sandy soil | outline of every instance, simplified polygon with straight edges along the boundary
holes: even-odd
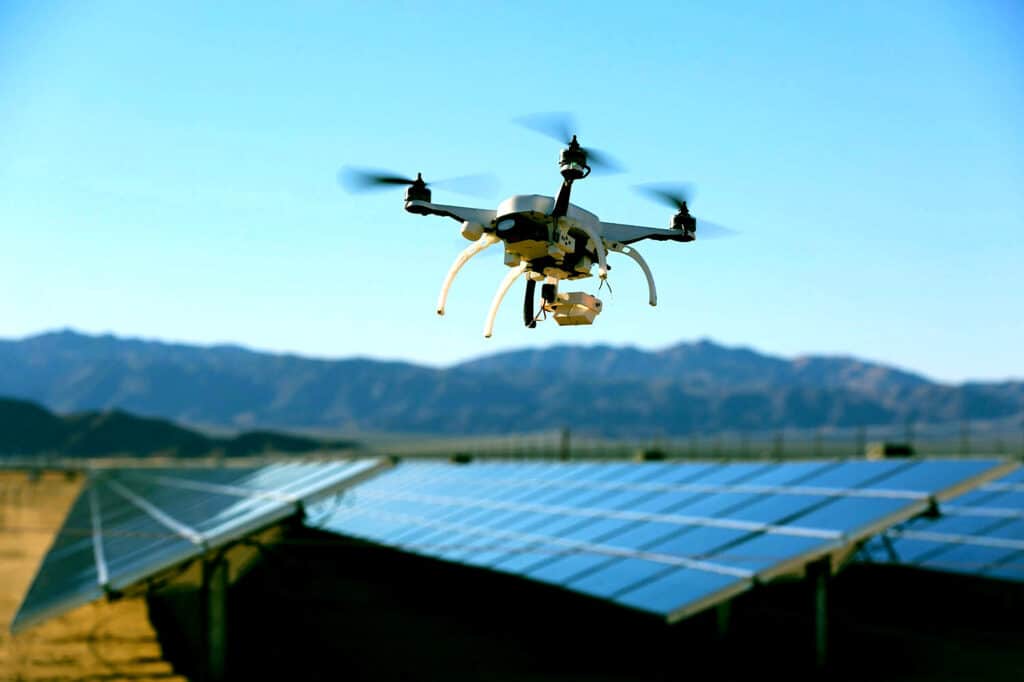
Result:
[[[63,474],[49,473],[32,482],[24,472],[0,472],[0,652],[0,680],[183,680],[164,659],[142,598],[126,599],[114,603],[98,602],[90,604],[15,636],[10,635],[9,624],[58,528],[79,490],[81,479],[67,480]]]

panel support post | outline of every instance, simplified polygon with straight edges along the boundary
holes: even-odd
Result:
[[[830,559],[826,559],[807,565],[807,580],[813,592],[813,618],[815,653],[815,667],[820,671],[827,665],[828,633],[828,585],[830,574]]]
[[[719,641],[724,642],[728,637],[731,625],[731,601],[724,601],[716,606],[716,634]]]
[[[224,556],[203,560],[202,592],[204,636],[203,645],[202,678],[204,682],[223,682],[226,678],[225,668],[227,643],[227,609],[228,563]]]

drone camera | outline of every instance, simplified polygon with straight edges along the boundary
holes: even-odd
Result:
[[[560,293],[556,295],[554,303],[550,305],[555,321],[561,326],[590,325],[602,309],[602,302],[595,296],[581,292],[573,292],[569,293]]]

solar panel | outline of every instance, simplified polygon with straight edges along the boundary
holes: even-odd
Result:
[[[885,528],[928,510],[934,498],[945,498],[1004,472],[1008,465],[999,460],[906,460],[898,461],[823,461],[780,463],[487,463],[456,464],[412,462],[403,464],[307,510],[307,525],[438,559],[513,574],[677,620],[750,588],[755,582],[798,570],[809,562],[840,552]]]
[[[940,505],[938,518],[919,518],[894,527],[867,542],[857,555],[864,562],[914,566],[934,570],[1024,582],[1024,468],[1019,468],[1000,478],[982,485]]]
[[[302,506],[374,472],[382,464],[377,459],[309,464],[278,464],[257,468],[96,470],[68,514],[10,627],[15,633],[48,618],[108,594],[124,591],[137,583],[298,513]]]

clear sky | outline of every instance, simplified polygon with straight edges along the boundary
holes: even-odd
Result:
[[[1012,1],[913,2],[463,2],[0,2],[0,337],[18,337],[56,328],[202,343],[231,342],[262,349],[332,357],[359,355],[440,365],[505,348],[600,342],[655,348],[702,337],[779,354],[840,353],[900,365],[944,381],[1024,376],[1024,4]],[[352,196],[338,186],[335,173],[346,163],[438,178],[482,171],[499,175],[502,195],[556,192],[558,144],[511,123],[520,114],[572,110],[581,123],[581,142],[612,152],[631,172],[587,179],[574,193],[574,202],[610,221],[667,226],[671,213],[628,189],[637,182],[686,180],[697,184],[694,214],[739,230],[738,238],[689,244],[641,242],[659,287],[659,307],[650,308],[641,270],[618,255],[603,313],[592,327],[559,328],[552,320],[529,331],[520,325],[522,283],[510,292],[490,341],[481,334],[486,309],[505,270],[497,247],[470,263],[455,282],[445,318],[433,313],[440,282],[463,241],[453,220],[406,215],[400,191]],[[496,204],[436,190],[434,201],[489,206]],[[595,292],[596,280],[583,280],[578,289]]]

